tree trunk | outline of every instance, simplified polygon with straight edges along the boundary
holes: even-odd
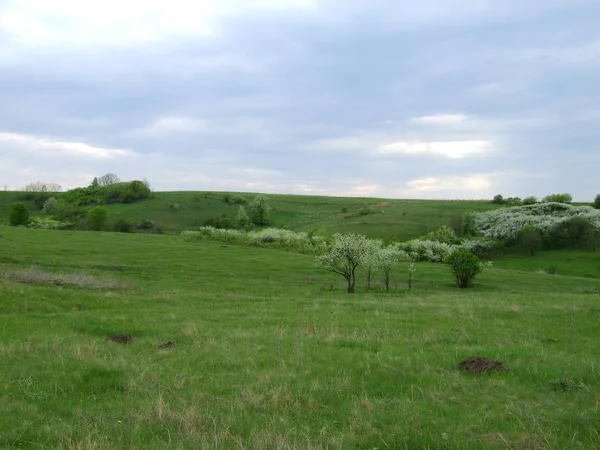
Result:
[[[353,276],[345,276],[347,280],[348,285],[347,288],[347,292],[350,293],[354,293],[354,281],[352,277]]]

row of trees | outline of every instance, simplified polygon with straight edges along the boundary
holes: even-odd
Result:
[[[383,247],[381,241],[370,239],[361,235],[350,233],[346,234],[335,234],[327,252],[315,259],[317,265],[344,277],[347,283],[347,293],[354,293],[356,288],[357,270],[361,265],[366,273],[367,289],[370,288],[372,277],[375,271],[380,271],[383,276],[383,282],[387,293],[389,290],[392,270],[401,261],[408,261],[409,275],[409,289],[411,284],[411,276],[415,269],[415,262],[404,252],[400,251],[394,246]],[[483,265],[474,253],[464,248],[457,248],[445,258],[444,262],[448,264],[453,274],[456,284],[461,288],[467,288],[471,286],[476,275],[483,271]]]
[[[573,200],[571,193],[560,193],[558,194],[551,194],[544,197],[540,200],[533,196],[526,197],[522,199],[519,197],[511,197],[505,198],[502,194],[498,194],[492,199],[492,203],[495,204],[510,206],[515,206],[530,205],[538,203],[548,203],[552,202],[570,204]],[[597,194],[592,205],[595,209],[600,209],[600,194]]]
[[[540,200],[534,196],[529,196],[522,199],[519,197],[512,197],[504,198],[502,194],[497,194],[492,200],[492,204],[497,204],[509,206],[515,206],[530,205],[538,203],[546,203],[553,202],[570,204],[572,201],[572,195],[568,193],[562,193],[560,194],[551,194],[546,196]]]
[[[108,224],[108,211],[100,205],[115,203],[130,203],[151,196],[151,187],[147,181],[134,180],[125,182],[121,181],[117,175],[111,173],[94,178],[88,186],[75,188],[62,192],[62,187],[56,183],[40,181],[28,183],[19,194],[19,199],[33,201],[44,213],[43,217],[30,217],[29,212],[22,202],[13,204],[9,216],[9,224],[13,225],[43,228],[57,228],[74,227],[94,230],[115,229],[119,231],[132,231],[134,226],[133,222],[119,217],[114,224]]]

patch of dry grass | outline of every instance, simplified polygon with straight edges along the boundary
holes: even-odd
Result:
[[[82,273],[55,273],[44,271],[36,266],[32,266],[25,270],[14,270],[3,272],[3,278],[10,281],[25,284],[48,285],[52,285],[74,287],[83,289],[102,290],[129,289],[132,287],[131,284],[121,281],[106,277],[98,277]]]

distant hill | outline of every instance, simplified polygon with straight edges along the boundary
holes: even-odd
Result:
[[[272,226],[298,230],[318,229],[324,226],[328,233],[343,232],[357,232],[371,237],[405,239],[417,237],[428,231],[447,225],[468,211],[483,211],[499,207],[488,201],[447,200],[408,200],[373,198],[336,197],[268,194],[272,208]],[[106,205],[111,218],[124,217],[138,222],[145,219],[150,219],[167,234],[174,234],[201,226],[205,220],[217,216],[225,216],[235,220],[239,205],[224,203],[226,196],[239,196],[251,201],[256,194],[246,193],[177,191],[177,192],[154,192],[153,198],[132,203]],[[0,222],[6,221],[11,204],[18,199],[18,192],[0,192]],[[24,202],[34,216],[42,212],[31,202]]]

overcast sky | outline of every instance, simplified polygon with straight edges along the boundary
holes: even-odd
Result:
[[[510,197],[569,192],[578,200],[591,201],[600,188],[600,0],[133,0],[0,0],[0,186],[16,189],[39,179],[61,184],[65,189],[89,184],[92,178],[112,171],[125,180],[147,178],[156,190],[216,190],[409,198],[490,198],[498,192]]]

